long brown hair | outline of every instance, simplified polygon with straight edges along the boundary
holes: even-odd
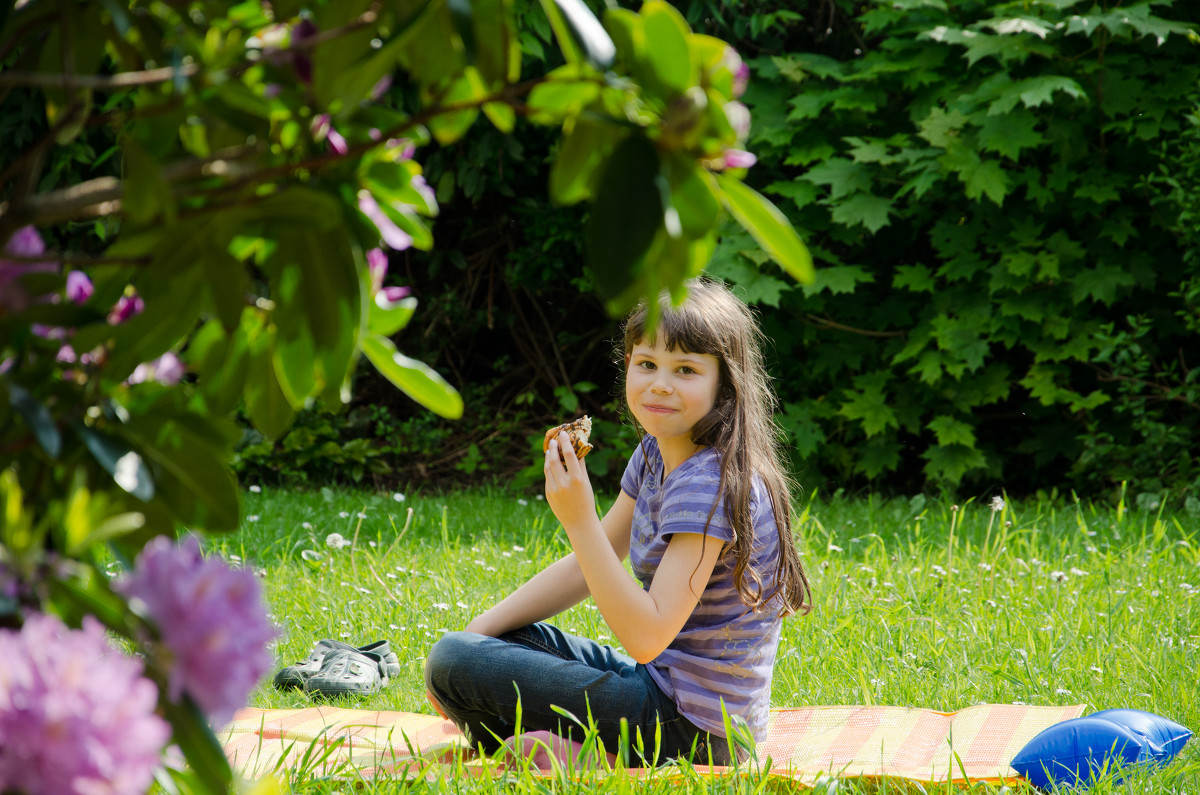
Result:
[[[779,595],[784,615],[811,610],[811,589],[797,552],[792,531],[792,482],[782,464],[779,431],[774,419],[776,399],[763,359],[763,335],[751,310],[721,283],[705,279],[689,280],[685,300],[676,307],[667,293],[661,295],[655,308],[643,302],[624,320],[622,360],[627,362],[634,346],[642,342],[656,344],[657,334],[663,334],[666,350],[715,355],[720,364],[718,393],[712,410],[696,424],[691,433],[694,444],[714,447],[720,454],[720,491],[733,535],[729,550],[734,559],[733,577],[741,602],[756,610]],[[779,557],[774,591],[764,594],[762,575],[750,565],[755,542],[751,498],[754,474],[761,478],[770,497],[779,539]]]

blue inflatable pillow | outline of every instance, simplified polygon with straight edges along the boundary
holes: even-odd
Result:
[[[1012,760],[1011,766],[1037,787],[1086,785],[1104,770],[1144,763],[1166,764],[1182,749],[1192,734],[1188,729],[1163,717],[1139,710],[1109,709],[1087,716],[1061,722],[1045,729],[1032,739]]]

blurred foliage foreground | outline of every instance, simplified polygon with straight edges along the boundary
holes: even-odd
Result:
[[[427,147],[454,145],[479,117],[507,136],[519,117],[562,134],[549,181],[554,202],[592,202],[585,237],[589,275],[612,314],[700,272],[716,246],[720,221],[731,216],[794,277],[811,280],[812,263],[798,235],[774,205],[743,183],[750,116],[739,100],[747,72],[738,54],[720,39],[693,33],[682,14],[659,0],[596,17],[577,0],[545,0],[539,8],[498,0],[339,0],[335,2],[40,2],[0,3],[0,100],[4,107],[0,205],[0,622],[13,628],[0,631],[0,792],[144,792],[155,773],[169,790],[229,790],[231,774],[208,724],[226,721],[273,662],[264,647],[274,634],[253,574],[204,557],[195,538],[171,542],[175,530],[228,531],[240,524],[239,491],[229,463],[239,439],[238,410],[264,438],[277,439],[312,400],[334,408],[350,400],[352,375],[360,358],[420,405],[445,418],[463,414],[462,395],[427,364],[398,350],[392,338],[419,316],[416,298],[389,273],[394,254],[433,248],[430,222],[440,207],[417,156]],[[551,33],[562,64],[532,75],[523,71],[525,48],[546,52],[524,25],[535,16]],[[108,548],[131,573],[111,581],[98,562]],[[135,658],[107,647],[104,627],[141,652]]]
[[[1020,495],[1056,489],[1114,500],[1122,480],[1136,492],[1200,498],[1200,64],[1197,54],[1200,4],[1176,0],[1145,2],[955,0],[755,2],[677,0],[689,24],[732,43],[751,70],[743,101],[752,112],[748,148],[758,158],[745,180],[778,204],[821,264],[811,285],[786,279],[736,225],[725,229],[708,267],[756,305],[774,345],[772,364],[797,473],[806,485],[906,494],[948,488],[974,495],[998,487]],[[411,410],[366,369],[350,411],[336,418],[311,412],[281,444],[259,443],[243,448],[245,471],[264,480],[458,482],[517,476],[533,459],[527,438],[560,418],[587,411],[602,421],[588,469],[613,489],[632,434],[620,424],[609,345],[615,334],[576,265],[584,256],[585,212],[546,200],[542,187],[559,172],[545,156],[545,133],[518,117],[521,136],[505,136],[482,122],[453,144],[431,152],[423,165],[442,202],[439,249],[405,251],[393,265],[423,302],[424,334],[409,343],[464,390],[470,422],[454,424]],[[550,67],[555,56],[529,47],[525,55],[530,72]],[[533,45],[550,29],[525,34]],[[537,486],[535,471],[519,483]]]

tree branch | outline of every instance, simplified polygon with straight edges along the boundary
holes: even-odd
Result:
[[[906,336],[909,332],[902,330],[877,331],[860,329],[839,323],[828,318],[820,317],[810,314],[805,314],[803,321],[817,328],[842,331],[875,338],[893,338]]]
[[[180,73],[189,78],[199,73],[200,67],[194,64],[185,64],[180,66],[163,67],[135,72],[122,72],[111,75],[79,75],[50,72],[34,72],[14,71],[0,72],[0,86],[21,86],[37,88],[60,88],[68,91],[78,89],[96,89],[107,90],[145,86],[174,81]]]

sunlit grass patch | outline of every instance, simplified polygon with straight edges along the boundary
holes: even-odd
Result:
[[[786,620],[773,686],[773,705],[885,704],[953,711],[978,703],[1088,704],[1088,711],[1123,706],[1162,714],[1194,730],[1200,727],[1200,696],[1195,672],[1200,668],[1200,551],[1196,534],[1200,518],[1161,505],[1153,512],[1079,503],[1026,502],[946,504],[923,496],[909,500],[809,500],[801,505],[800,544],[815,592],[813,614]],[[317,639],[332,638],[360,645],[386,637],[400,658],[401,673],[377,696],[330,701],[339,706],[432,713],[424,697],[422,670],[426,650],[443,631],[456,629],[569,548],[545,501],[493,491],[440,495],[265,491],[245,494],[246,521],[238,533],[211,539],[211,547],[260,571],[273,615],[285,632],[277,647],[279,666],[304,659]],[[1134,771],[1120,784],[1101,780],[1092,792],[1200,792],[1200,753],[1194,740],[1167,769]],[[588,791],[760,791],[788,788],[784,782],[753,776],[720,782],[685,776],[676,781],[605,779]],[[539,778],[456,777],[452,781],[362,782],[365,791],[477,791],[571,789]],[[557,619],[564,629],[615,644],[594,606],[586,602]],[[251,707],[304,707],[316,702],[301,691],[276,691],[267,682],[252,695]],[[841,782],[837,791],[909,792],[907,782]],[[326,784],[310,779],[303,789],[319,793]]]

